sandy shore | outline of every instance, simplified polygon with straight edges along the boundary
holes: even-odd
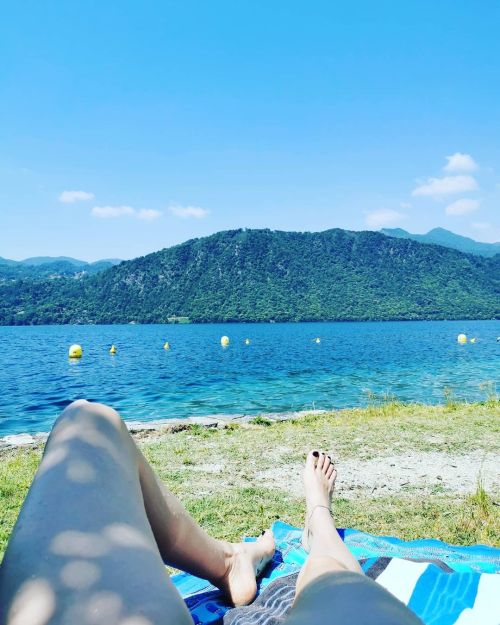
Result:
[[[336,490],[343,498],[357,498],[361,496],[382,497],[402,492],[411,492],[417,490],[423,495],[444,491],[460,494],[474,491],[480,477],[485,488],[496,496],[500,495],[498,474],[499,458],[494,454],[449,454],[442,452],[427,452],[419,451],[396,455],[385,455],[369,460],[343,460],[338,463],[338,475]],[[278,467],[256,474],[256,482],[273,483],[280,489],[298,496],[302,495],[301,484],[302,465]]]

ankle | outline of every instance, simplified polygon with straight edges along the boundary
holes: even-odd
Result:
[[[323,541],[332,535],[337,533],[335,524],[330,510],[322,507],[323,508],[316,508],[309,519],[309,529],[311,536],[311,548],[313,541]]]
[[[322,506],[317,505],[312,508],[308,516],[308,523],[311,531],[314,531],[314,527],[318,527],[323,529],[327,526],[335,527],[332,513],[329,507],[321,505]]]
[[[235,560],[236,554],[235,546],[227,541],[218,540],[218,553],[221,554],[220,558],[220,562],[217,566],[216,574],[212,576],[209,580],[211,583],[219,588],[226,583],[233,566]],[[219,560],[218,556],[217,560]]]

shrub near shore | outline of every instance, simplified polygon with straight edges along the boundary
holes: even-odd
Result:
[[[160,476],[207,531],[220,538],[238,540],[244,535],[256,535],[278,518],[299,526],[303,524],[304,506],[301,485],[301,471],[306,452],[312,448],[326,449],[333,454],[340,470],[334,512],[338,527],[353,527],[376,534],[395,535],[408,540],[420,537],[432,537],[462,545],[478,543],[496,545],[500,543],[500,512],[495,474],[500,442],[500,403],[493,398],[483,403],[465,404],[450,402],[443,406],[406,405],[390,401],[363,409],[345,410],[278,423],[260,417],[245,425],[232,424],[224,428],[189,427],[179,432],[155,432],[136,436],[139,445]],[[20,448],[2,452],[0,472],[0,556],[4,550],[19,510],[40,460],[42,448]]]

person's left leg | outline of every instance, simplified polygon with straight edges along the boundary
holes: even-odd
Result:
[[[275,548],[274,538],[271,530],[266,530],[255,542],[235,543],[213,539],[196,523],[179,501],[158,478],[141,452],[135,445],[138,454],[139,476],[146,513],[163,560],[172,566],[211,581],[214,585],[223,590],[234,605],[246,605],[254,598],[257,589],[256,578],[264,568],[274,554]]]
[[[233,545],[210,538],[190,517],[175,497],[161,488],[151,468],[140,453],[118,414],[106,406],[80,401],[70,405],[58,419],[48,440],[43,458],[13,531],[0,571],[0,625],[90,624],[95,625],[144,625],[191,622],[185,606],[166,573],[162,557],[173,565],[211,580],[225,590],[236,603],[251,601],[255,592],[255,572],[258,565],[267,561],[274,550],[273,537],[269,533],[253,546]]]

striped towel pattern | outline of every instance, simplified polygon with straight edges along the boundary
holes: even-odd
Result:
[[[346,544],[360,562],[365,573],[392,593],[418,615],[426,625],[500,625],[500,550],[484,546],[456,547],[434,540],[424,540],[407,542],[391,537],[378,537],[354,530],[338,530]],[[307,557],[300,544],[301,530],[278,521],[273,527],[277,545],[275,556],[259,581],[258,598],[252,605],[244,608],[231,609],[225,602],[219,591],[205,581],[186,574],[177,575],[172,578],[188,607],[196,625],[215,625],[222,622],[226,625],[277,625],[283,622],[293,601],[296,576]]]

